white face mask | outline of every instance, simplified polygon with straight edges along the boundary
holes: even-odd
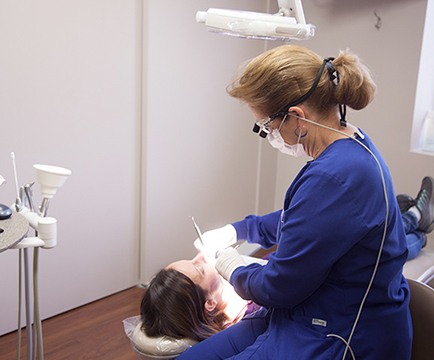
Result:
[[[296,157],[300,157],[306,155],[307,155],[302,144],[300,143],[301,131],[296,145],[290,145],[285,142],[280,133],[279,129],[273,129],[273,131],[268,134],[267,139],[272,147],[277,149],[282,153]]]

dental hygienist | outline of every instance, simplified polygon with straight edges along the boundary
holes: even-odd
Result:
[[[178,359],[265,359],[306,360],[319,359],[400,360],[411,359],[412,328],[409,307],[409,287],[401,272],[407,255],[404,230],[389,171],[380,153],[366,134],[346,121],[346,108],[363,109],[373,100],[376,88],[368,70],[354,53],[342,52],[335,58],[322,58],[304,47],[285,45],[268,51],[252,60],[229,89],[229,94],[247,104],[256,118],[254,130],[283,153],[294,156],[308,155],[313,158],[301,170],[287,190],[282,210],[263,216],[248,216],[243,220],[203,234],[205,252],[218,250],[216,268],[224,278],[228,279],[240,296],[265,307],[267,312],[258,313],[267,329],[260,335],[244,330],[241,342],[236,324],[187,350]],[[266,265],[253,264],[246,266],[234,248],[227,246],[244,239],[268,248],[277,243],[277,248]],[[383,126],[381,119],[376,119],[377,127]]]

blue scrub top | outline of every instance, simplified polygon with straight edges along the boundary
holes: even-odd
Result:
[[[234,225],[239,240],[244,239],[251,243],[257,243],[267,248],[277,244],[277,249],[265,266],[254,264],[236,269],[231,276],[230,282],[241,296],[269,309],[270,325],[263,335],[244,352],[234,358],[239,359],[341,359],[345,348],[344,342],[337,337],[348,339],[373,271],[380,248],[385,222],[386,210],[384,190],[379,168],[373,156],[353,139],[340,139],[331,144],[317,159],[306,164],[291,184],[286,194],[282,210],[263,216],[249,216]],[[395,359],[411,359],[412,326],[409,305],[409,287],[402,274],[402,268],[408,256],[402,220],[396,200],[390,173],[380,154],[366,134],[362,141],[376,156],[383,171],[389,208],[387,231],[378,269],[350,344],[356,359]]]

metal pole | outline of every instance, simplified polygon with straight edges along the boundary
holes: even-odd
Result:
[[[28,248],[24,248],[24,266],[25,292],[25,296],[26,318],[26,327],[27,349],[27,355],[26,360],[33,360],[33,345],[32,322],[31,306],[30,295],[31,294],[30,287],[30,260],[28,254]]]

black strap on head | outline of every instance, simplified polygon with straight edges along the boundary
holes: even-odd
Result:
[[[336,87],[338,85],[340,81],[340,77],[339,73],[334,67],[332,61],[334,60],[333,56],[328,58],[324,59],[329,76],[330,79]],[[340,125],[344,127],[348,126],[347,125],[346,116],[346,104],[339,104],[340,121]]]
[[[323,72],[327,62],[325,58],[310,89],[303,95],[299,98],[293,102],[287,105],[278,112],[272,115],[270,115],[269,119],[275,119],[279,117],[283,116],[287,114],[289,108],[293,106],[297,105],[308,99],[312,94],[316,88],[321,78],[321,76]]]
[[[287,105],[278,112],[274,114],[269,116],[269,119],[272,120],[282,116],[286,115],[289,109],[290,108],[301,103],[309,98],[315,90],[320,80],[325,67],[326,67],[330,79],[336,87],[339,84],[340,80],[339,72],[335,69],[332,62],[336,58],[330,57],[324,59],[319,70],[315,79],[310,89],[303,95],[299,98],[293,102]],[[340,126],[347,127],[346,114],[346,104],[339,104],[340,122]]]

